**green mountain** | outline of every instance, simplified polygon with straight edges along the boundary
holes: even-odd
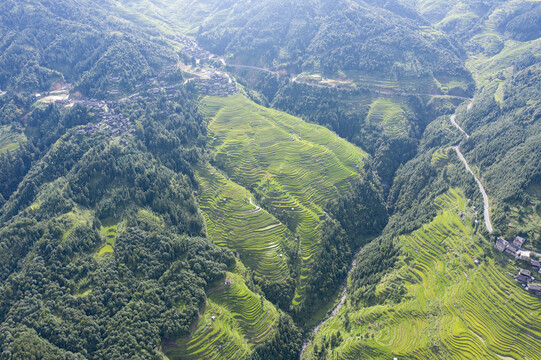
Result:
[[[0,359],[252,359],[537,359],[541,351],[541,302],[535,288],[540,284],[535,260],[541,260],[540,2],[535,1],[373,0],[308,1],[122,0],[91,1],[5,0],[0,7]],[[517,236],[526,239],[515,257],[493,247],[498,236],[512,242]]]

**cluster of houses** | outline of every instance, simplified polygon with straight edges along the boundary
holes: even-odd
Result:
[[[77,134],[81,135],[85,135],[92,136],[99,132],[106,132],[109,136],[113,137],[122,136],[131,136],[135,134],[135,128],[134,124],[130,122],[130,120],[126,118],[121,114],[115,114],[114,110],[110,111],[103,111],[99,114],[102,119],[98,124],[94,124],[88,125],[78,130]]]
[[[60,99],[55,101],[55,104],[61,106],[68,106],[72,104],[72,100],[68,98],[64,99]]]
[[[176,40],[184,46],[182,52],[189,56],[193,57],[197,59],[209,59],[214,56],[208,51],[203,49],[199,46],[197,42],[186,37],[180,36]]]
[[[106,102],[102,100],[90,99],[81,99],[72,101],[76,104],[88,107],[94,110],[106,111],[107,106]]]
[[[225,96],[232,95],[238,92],[238,89],[236,83],[232,81],[227,75],[218,72],[214,72],[207,78],[199,78],[191,80],[195,85],[195,88],[201,93],[206,95],[221,96]]]
[[[515,257],[515,259],[525,261],[529,263],[532,269],[533,270],[521,269],[515,277],[515,281],[522,283],[525,289],[541,297],[541,284],[536,284],[532,283],[535,279],[532,275],[532,271],[541,274],[541,258],[536,258],[532,257],[532,252],[522,248],[526,240],[518,235],[511,243],[501,237],[496,240],[495,246],[499,251],[507,253]]]
[[[143,90],[144,87],[148,87],[157,85],[161,87],[175,87],[179,84],[168,84],[167,77],[172,75],[176,72],[181,70],[175,65],[167,65],[162,71],[158,73],[156,77],[151,77],[145,82],[140,83],[135,86],[136,90]],[[119,95],[123,93],[117,87],[111,88],[108,92],[108,94],[113,95]],[[119,77],[108,76],[107,79],[111,82],[117,84],[121,82],[122,78],[118,76]],[[137,95],[139,94],[133,94],[132,97]]]

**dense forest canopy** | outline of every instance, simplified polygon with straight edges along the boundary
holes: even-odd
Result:
[[[226,17],[211,18],[203,23],[197,36],[200,42],[216,53],[231,56],[233,62],[247,63],[273,67],[294,65],[300,70],[317,69],[329,74],[350,70],[368,73],[380,73],[399,78],[435,76],[459,76],[465,78],[469,76],[460,59],[462,55],[459,49],[442,36],[424,33],[421,27],[427,25],[414,11],[396,2],[388,2],[383,6],[377,2],[325,1],[266,1],[254,3],[248,1],[238,3]]]

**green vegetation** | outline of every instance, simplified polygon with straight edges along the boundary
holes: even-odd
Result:
[[[292,236],[287,227],[266,211],[254,204],[255,198],[248,190],[228,180],[214,168],[209,166],[198,170],[197,177],[201,186],[201,192],[200,205],[206,220],[208,237],[219,246],[229,248],[238,252],[244,264],[250,267],[256,274],[270,281],[279,281],[287,279],[289,275],[285,243],[293,241]]]
[[[510,267],[506,268],[493,259],[492,244],[476,234],[469,219],[460,219],[459,212],[466,211],[466,200],[460,191],[451,190],[436,200],[435,205],[439,212],[432,222],[408,235],[400,236],[400,243],[403,253],[394,271],[386,275],[376,288],[376,294],[387,293],[400,286],[404,291],[403,300],[397,303],[389,302],[372,307],[358,308],[350,302],[338,317],[326,323],[305,358],[317,358],[332,353],[346,359],[390,357],[394,356],[418,359],[459,358],[498,359],[502,357],[525,358],[535,358],[541,350],[538,342],[532,340],[541,336],[540,312],[541,305],[535,297],[522,290],[505,272],[517,270]],[[475,258],[481,261],[479,265],[474,263]]]
[[[0,154],[8,152],[12,152],[20,147],[26,140],[25,136],[16,132],[12,130],[12,126],[0,126]]]
[[[81,1],[3,0],[0,7],[0,359],[208,359],[297,360],[304,340],[314,339],[302,356],[309,359],[403,358],[408,359],[533,359],[541,354],[541,302],[512,279],[525,262],[493,250],[494,237],[525,237],[533,258],[541,249],[541,180],[540,165],[541,2],[516,0],[385,0],[293,0],[159,0]],[[206,89],[182,78],[210,77],[209,88],[217,87],[214,71],[226,73],[242,93],[227,97],[205,97]],[[489,194],[494,234],[488,234],[482,223],[479,187],[452,150],[457,145]],[[448,119],[452,114],[470,136],[458,132]],[[326,316],[330,317],[313,337],[307,332]],[[182,36],[196,39],[202,50]]]
[[[227,273],[225,279],[208,291],[208,304],[190,337],[177,340],[174,344],[170,343],[165,343],[164,353],[171,358],[194,359],[202,359],[242,358],[246,356],[254,346],[274,335],[274,327],[278,318],[278,313],[271,303],[249,290],[240,275],[232,273]]]
[[[293,304],[298,305],[303,301],[305,281],[310,275],[310,267],[314,256],[318,250],[320,236],[318,232],[320,221],[326,217],[323,208],[328,201],[350,191],[355,180],[364,174],[366,154],[358,148],[342,140],[326,129],[305,123],[301,120],[283,113],[258,106],[240,95],[225,98],[204,98],[204,112],[212,118],[209,127],[210,144],[216,152],[216,166],[226,172],[232,181],[251,189],[262,206],[288,227],[289,231],[299,240],[297,250],[302,260],[300,275]],[[252,231],[264,228],[257,224]],[[247,204],[236,204],[238,208]]]
[[[0,9],[0,22],[10,27],[0,30],[2,42],[2,53],[0,57],[0,88],[36,92],[49,90],[54,83],[71,82],[85,95],[105,98],[109,90],[119,89],[126,91],[134,90],[138,82],[149,78],[158,73],[163,67],[176,63],[176,57],[174,53],[159,36],[153,36],[152,32],[133,22],[121,21],[119,17],[115,17],[115,5],[107,3],[82,5],[63,0],[52,5],[35,0],[26,0],[23,7],[16,1],[9,0],[2,2]],[[118,84],[110,79],[120,76],[121,80]],[[49,29],[45,33],[42,29]]]

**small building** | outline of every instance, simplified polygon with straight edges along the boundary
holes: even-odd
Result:
[[[538,296],[541,296],[541,284],[529,284],[527,288],[527,290],[533,293]]]
[[[516,277],[516,280],[522,283],[528,283],[531,279],[531,271],[525,269],[521,269]]]
[[[514,239],[513,244],[520,248],[521,247],[522,247],[526,240],[523,238],[519,236],[518,236]]]
[[[530,252],[528,251],[524,251],[520,250],[515,254],[515,258],[518,259],[525,261],[531,260],[530,259]]]
[[[507,241],[502,238],[498,238],[496,241],[495,246],[498,250],[502,252],[505,251],[509,244],[508,241]]]
[[[515,256],[517,252],[519,249],[516,245],[512,244],[509,244],[506,249],[505,251],[509,254]]]
[[[539,260],[532,259],[531,261],[531,265],[533,268],[537,268],[537,269],[541,268],[541,261]]]

